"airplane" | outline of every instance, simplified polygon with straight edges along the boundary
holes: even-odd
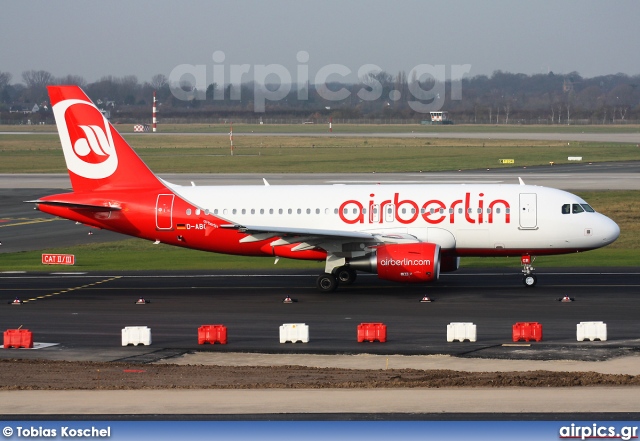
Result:
[[[620,229],[614,221],[597,212],[580,197],[561,190],[523,184],[479,184],[335,185],[268,185],[228,186],[183,186],[170,183],[158,177],[152,172],[78,86],[49,86],[48,91],[73,191],[32,200],[40,211],[91,226],[166,244],[225,254],[325,261],[324,270],[317,278],[316,287],[323,292],[332,292],[340,285],[351,285],[360,271],[374,273],[381,279],[398,282],[424,283],[437,281],[441,272],[458,270],[461,256],[520,256],[524,286],[536,286],[537,280],[532,263],[536,256],[582,252],[606,246],[618,238]]]

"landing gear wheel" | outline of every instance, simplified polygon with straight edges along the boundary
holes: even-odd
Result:
[[[532,287],[536,285],[537,281],[537,277],[533,274],[528,274],[523,276],[523,284],[528,287]]]
[[[356,271],[350,268],[346,267],[340,267],[335,270],[334,274],[337,279],[341,285],[351,285],[356,279],[357,275]]]
[[[531,256],[528,254],[524,254],[521,258],[521,263],[523,267],[522,271],[524,275],[523,276],[523,284],[528,287],[532,287],[536,285],[537,281],[537,278],[534,273],[535,268],[531,265],[535,260],[535,256]]]
[[[323,292],[332,292],[336,290],[338,286],[338,281],[336,277],[332,274],[328,273],[322,273],[317,279],[316,285],[319,290]]]

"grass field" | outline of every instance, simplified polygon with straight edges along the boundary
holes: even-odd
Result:
[[[585,162],[640,160],[640,149],[632,144],[543,141],[394,138],[342,137],[234,136],[234,156],[230,156],[229,139],[221,136],[185,135],[145,135],[127,135],[128,141],[152,170],[158,173],[169,172],[200,173],[268,173],[377,172],[406,172],[480,169],[510,167],[499,163],[499,159],[515,159],[515,167],[568,163],[568,156],[581,156]],[[51,134],[18,135],[2,134],[0,138],[0,173],[65,173],[66,169],[57,135]]]

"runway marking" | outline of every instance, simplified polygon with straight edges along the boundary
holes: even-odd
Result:
[[[39,296],[25,300],[21,303],[27,303],[31,301],[36,301],[40,299],[43,299],[59,295],[73,291],[91,287],[100,284],[109,282],[115,280],[119,279],[123,276],[115,276],[96,282],[75,287],[41,296]]]
[[[17,226],[34,224],[39,223],[58,221],[64,219],[58,218],[39,218],[35,219],[29,218],[21,218],[19,219],[11,219],[14,220],[26,220],[25,222],[21,222],[4,225],[0,225],[0,228],[5,228]]]
[[[185,275],[178,274],[166,275],[157,274],[137,275],[121,275],[117,276],[107,275],[102,275],[102,277],[113,277],[137,279],[193,279],[200,278],[204,279],[233,278],[305,278],[316,277],[316,274],[207,274]],[[631,275],[640,275],[640,272],[561,272],[547,273],[538,271],[537,274],[547,276],[576,275],[622,276]],[[514,276],[521,276],[521,272],[512,272],[477,273],[463,274],[444,274],[441,278],[471,277],[486,276],[496,277]],[[98,276],[91,275],[86,272],[54,272],[47,274],[53,278],[94,278]],[[0,273],[7,275],[6,279],[41,279],[42,275],[31,275],[24,271],[6,271]],[[613,285],[609,284],[603,285],[595,285],[591,284],[583,285],[576,285],[572,284],[569,286],[640,286],[636,284]],[[368,274],[359,274],[359,277],[376,277],[376,274]],[[549,286],[566,286],[564,285],[554,284]]]
[[[49,274],[53,275],[83,275],[88,274],[85,272],[54,272]]]

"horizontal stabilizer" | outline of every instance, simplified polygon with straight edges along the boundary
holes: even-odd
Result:
[[[33,203],[41,205],[57,206],[61,207],[65,207],[73,209],[82,209],[94,211],[118,211],[122,208],[115,206],[107,206],[99,205],[87,204],[72,202],[57,201],[47,200],[33,200],[31,201],[23,201],[26,203]]]

